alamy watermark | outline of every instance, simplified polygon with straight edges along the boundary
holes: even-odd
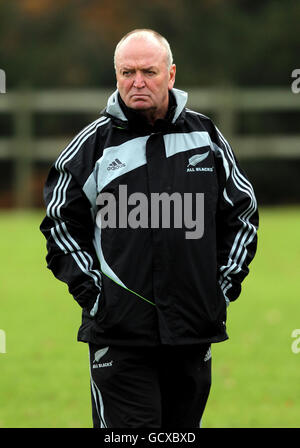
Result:
[[[292,82],[291,87],[292,92],[296,94],[300,93],[300,69],[294,69],[292,72],[291,77],[296,79]]]
[[[292,332],[291,337],[296,339],[292,342],[291,349],[293,353],[298,354],[300,351],[300,329],[294,329]]]
[[[6,75],[4,70],[2,69],[0,69],[0,93],[6,93]]]
[[[4,330],[0,329],[0,353],[6,353],[6,334]]]
[[[171,195],[166,192],[158,193],[151,193],[149,196],[140,192],[131,193],[128,197],[127,185],[119,185],[118,197],[118,201],[113,193],[105,192],[99,194],[96,201],[97,205],[101,207],[97,213],[96,222],[99,228],[129,228],[133,229],[142,228],[150,228],[154,229],[161,228],[167,229],[174,228],[178,229],[182,228],[186,229],[185,236],[186,239],[199,239],[203,236],[204,230],[204,193],[185,193],[173,192]]]

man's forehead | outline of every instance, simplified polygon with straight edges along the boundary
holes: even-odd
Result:
[[[116,57],[118,63],[123,65],[124,64],[134,64],[138,61],[150,66],[160,64],[162,60],[166,57],[166,50],[156,39],[152,38],[135,38],[134,35],[131,39],[125,40],[118,50]]]
[[[164,64],[164,60],[160,60],[159,62],[155,63],[146,59],[144,60],[139,60],[123,59],[125,60],[117,61],[117,69],[120,70],[126,69],[127,70],[161,70],[162,65]]]

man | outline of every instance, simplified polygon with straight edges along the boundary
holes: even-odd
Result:
[[[258,222],[257,206],[252,187],[238,164],[230,146],[209,118],[186,108],[187,93],[174,88],[176,70],[168,42],[153,30],[134,30],[123,38],[116,47],[115,58],[117,89],[110,97],[102,116],[79,133],[61,154],[52,168],[45,186],[46,216],[40,227],[47,240],[47,262],[56,277],[68,284],[69,290],[82,308],[82,322],[77,340],[89,343],[93,421],[94,427],[117,427],[121,428],[154,427],[176,428],[199,427],[211,386],[211,344],[226,340],[226,312],[228,304],[240,295],[242,281],[248,273],[248,266],[255,254]]]

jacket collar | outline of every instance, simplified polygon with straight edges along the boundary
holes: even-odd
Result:
[[[109,97],[106,108],[103,110],[102,114],[111,117],[121,125],[127,127],[138,124],[139,126],[144,125],[143,127],[147,127],[146,120],[139,114],[125,105],[120,96],[118,90],[117,90]],[[170,124],[175,125],[176,123],[182,115],[187,101],[188,95],[187,93],[181,90],[173,88],[169,93],[170,97],[168,114],[165,120],[156,120],[162,122],[166,122],[166,121]]]

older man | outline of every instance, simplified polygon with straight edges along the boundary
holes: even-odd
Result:
[[[248,266],[255,254],[258,222],[257,206],[252,187],[238,163],[229,144],[209,118],[186,108],[187,93],[174,88],[176,70],[168,42],[154,30],[134,30],[122,38],[115,50],[117,90],[111,95],[102,116],[80,132],[60,155],[50,172],[45,187],[46,216],[40,227],[48,242],[47,262],[56,277],[68,284],[69,290],[82,308],[82,322],[77,340],[89,343],[93,419],[94,427],[136,428],[141,427],[199,427],[211,386],[211,344],[226,340],[226,313],[228,304],[239,296],[242,282],[249,271]]]

